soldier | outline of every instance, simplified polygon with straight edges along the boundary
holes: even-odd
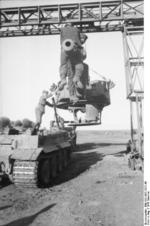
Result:
[[[45,108],[46,104],[48,106],[52,106],[47,100],[50,96],[51,98],[53,94],[51,93],[47,93],[49,92],[45,90],[42,92],[42,96],[41,96],[38,104],[35,110],[36,120],[35,128],[38,129],[39,129],[40,126],[42,121],[42,117],[45,112]]]
[[[70,76],[72,81],[72,78],[75,85],[76,86],[81,89],[83,88],[83,85],[80,79],[84,70],[83,61],[86,57],[86,53],[82,46],[82,44],[86,41],[87,37],[87,36],[83,34],[81,35],[79,31],[76,27],[73,27],[69,22],[65,27],[61,29],[61,35],[60,33],[61,43],[61,58],[60,73],[61,83],[59,87],[61,89],[63,89],[64,85],[67,83],[66,79],[67,75],[68,77]],[[68,69],[68,65],[70,67],[71,65],[71,70],[73,73],[73,77],[70,73]]]

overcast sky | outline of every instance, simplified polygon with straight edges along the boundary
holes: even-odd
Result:
[[[27,118],[35,120],[35,116],[34,111],[42,90],[49,88],[52,82],[58,82],[59,78],[60,48],[59,35],[54,36],[21,37],[13,38],[4,38],[0,39],[0,106],[1,104],[0,115],[7,116],[13,120]],[[126,86],[125,81],[124,60],[123,51],[122,32],[113,32],[111,33],[92,33],[88,34],[88,39],[86,43],[87,56],[86,63],[88,63],[90,68],[98,72],[104,76],[113,80],[116,85],[111,91],[111,105],[103,109],[102,126],[91,128],[104,129],[130,129],[130,124],[129,103],[126,99]],[[43,124],[44,126],[48,125],[49,121],[53,116],[53,110],[48,108],[43,118]],[[23,3],[25,2],[20,0],[18,1],[0,1],[1,7],[15,6],[15,4]],[[61,111],[63,117],[72,119],[70,115],[67,111]],[[90,72],[91,80],[100,78],[92,72]],[[40,4],[40,0],[36,0],[32,1],[25,1],[29,4],[34,3]],[[41,3],[46,4],[51,2],[53,5],[56,1],[50,1],[44,0]],[[58,1],[57,2],[64,3],[72,1]]]

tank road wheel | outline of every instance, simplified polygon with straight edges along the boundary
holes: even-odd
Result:
[[[51,171],[50,166],[50,160],[48,159],[44,159],[40,161],[39,166],[39,182],[41,186],[48,187],[50,185],[51,179],[51,174],[50,169]]]
[[[63,167],[63,157],[62,150],[59,150],[59,151],[57,155],[57,168],[58,172],[61,172]]]
[[[72,151],[76,151],[77,145],[77,139],[76,134],[72,139]]]
[[[50,160],[51,164],[51,170],[50,168],[51,173],[51,177],[54,178],[57,176],[57,168],[56,155],[53,155],[51,158],[51,162]]]
[[[67,151],[67,161],[68,163],[71,159],[71,150],[67,149],[69,150],[65,150]]]
[[[63,167],[66,168],[68,164],[67,157],[67,150],[64,149],[63,152]]]

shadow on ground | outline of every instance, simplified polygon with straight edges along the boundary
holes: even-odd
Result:
[[[93,143],[95,142],[91,143],[93,142],[89,143],[77,144],[75,152],[80,152],[88,150],[92,150],[100,147],[115,146],[124,145],[127,143]]]
[[[55,206],[57,204],[52,204],[44,208],[35,214],[34,214],[30,216],[25,217],[14,221],[4,225],[2,226],[27,226],[31,224],[39,214],[41,214],[49,210]]]
[[[127,150],[124,150],[113,154],[112,155],[116,157],[123,157],[125,155],[129,154],[131,152]]]
[[[12,207],[12,205],[5,205],[7,206],[0,207],[0,211],[8,208]]]
[[[11,184],[12,184],[8,178],[8,177],[5,176],[2,180],[1,178],[0,185],[0,189],[1,189],[10,185]]]
[[[55,179],[52,185],[57,185],[63,183],[72,179],[78,176],[87,170],[93,165],[97,163],[97,162],[102,160],[104,155],[96,153],[97,152],[87,153],[80,153],[76,152],[72,154],[72,159],[69,166],[60,174],[58,178]]]
[[[89,169],[90,169],[91,166],[96,164],[98,162],[103,160],[104,156],[108,155],[112,155],[117,157],[121,157],[125,154],[127,154],[126,150],[120,151],[119,153],[116,149],[116,152],[111,154],[99,153],[96,151],[88,152],[88,153],[84,151],[95,149],[99,147],[105,147],[115,145],[115,146],[120,145],[124,145],[124,143],[85,143],[83,144],[78,144],[75,152],[72,153],[72,159],[69,166],[52,182],[51,187],[59,184],[64,183],[79,176],[81,174]]]

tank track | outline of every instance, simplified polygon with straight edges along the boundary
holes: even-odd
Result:
[[[27,161],[15,160],[13,165],[12,176],[12,180],[15,185],[21,187],[37,188],[38,187],[48,187],[48,181],[46,186],[45,183],[43,180],[44,175],[49,171],[51,173],[47,175],[50,176],[50,181],[57,177],[59,173],[64,169],[62,168],[66,168],[69,163],[71,156],[71,151],[67,150],[63,150],[65,151],[65,156],[64,154],[62,159],[62,155],[59,154],[63,152],[58,151],[47,156],[45,154],[41,156],[38,160],[39,161]],[[46,163],[46,161],[50,161],[51,165],[45,165],[42,163]],[[44,166],[49,168],[44,169]],[[41,169],[47,170],[46,171],[46,172],[42,170]],[[44,174],[41,173],[44,172]]]
[[[13,171],[13,181],[15,185],[23,187],[37,187],[38,177],[38,161],[21,161],[17,160],[14,162]]]

